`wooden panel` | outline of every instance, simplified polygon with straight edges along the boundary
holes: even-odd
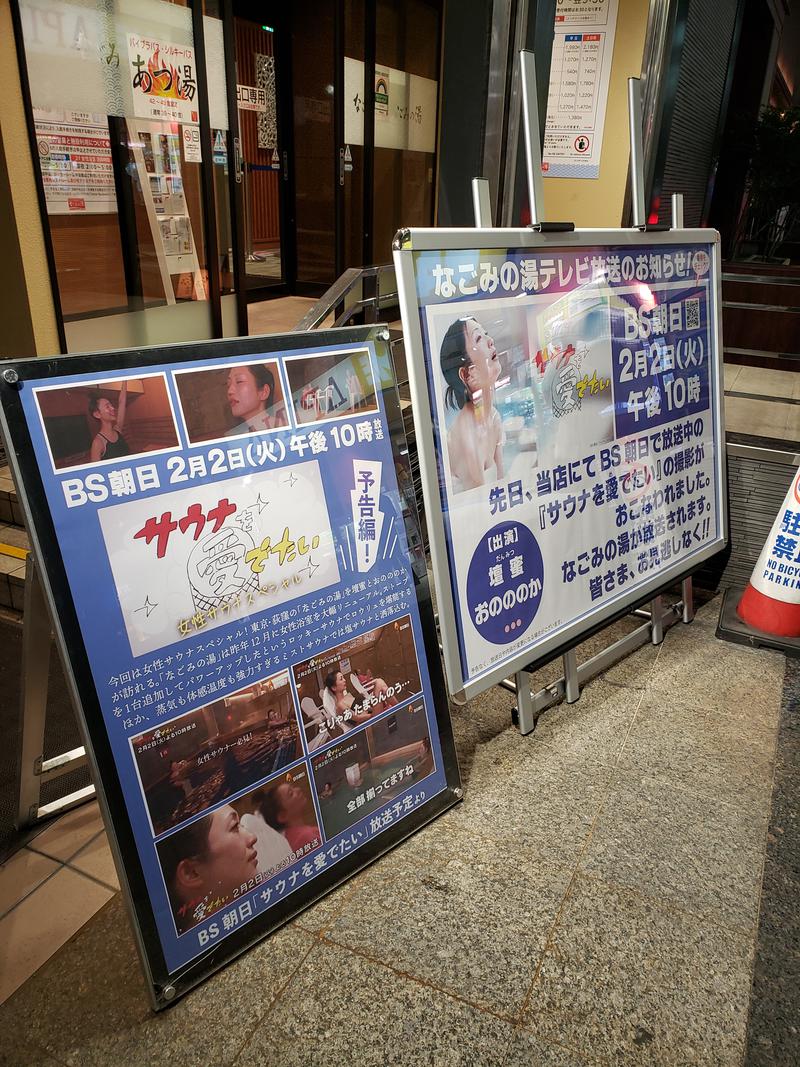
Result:
[[[746,309],[727,307],[723,309],[723,334],[725,348],[742,348],[767,352],[784,352],[793,353],[800,352],[800,314],[793,312],[762,311],[755,309]]]
[[[250,170],[248,174],[250,197],[252,235],[254,247],[276,247],[280,241],[279,214],[279,186],[280,172],[268,170]],[[273,35],[264,31],[256,23],[236,18],[235,23],[236,51],[239,84],[256,86],[255,54],[273,55]],[[246,162],[260,167],[270,166],[272,155],[271,150],[259,148],[258,143],[257,112],[240,110],[239,115],[243,152]]]
[[[756,260],[750,261],[723,261],[723,273],[741,273],[755,275],[769,275],[793,277],[800,277],[800,264],[769,264]]]
[[[723,280],[722,286],[723,300],[791,307],[800,307],[800,285],[794,284],[781,284],[779,278],[772,282],[751,282]]]
[[[49,220],[54,251],[63,314],[67,316],[127,306],[127,299],[118,218],[117,214],[104,214],[80,215],[49,215]]]

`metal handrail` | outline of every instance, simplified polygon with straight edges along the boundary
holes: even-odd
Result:
[[[742,282],[748,284],[757,283],[761,284],[790,285],[800,285],[800,277],[796,276],[780,275],[760,275],[756,273],[751,274],[723,271],[721,277],[723,281]]]
[[[791,313],[800,313],[800,307],[757,303],[738,301],[722,300],[722,308],[732,308],[751,311],[754,310],[770,312]]]
[[[298,322],[293,332],[303,332],[318,329],[329,315],[337,308],[343,308],[337,316],[334,323],[336,327],[347,325],[357,315],[373,307],[376,312],[382,308],[396,306],[398,302],[397,292],[380,295],[380,278],[384,274],[395,269],[391,263],[358,268],[348,268]],[[345,307],[346,298],[366,279],[374,279],[376,289],[375,294],[357,299]]]

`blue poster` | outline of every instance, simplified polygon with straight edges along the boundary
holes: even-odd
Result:
[[[427,471],[429,524],[441,525],[446,567],[437,568],[439,605],[452,612],[453,646],[444,627],[445,657],[451,691],[476,692],[516,664],[529,663],[569,634],[641,596],[645,586],[700,561],[722,544],[716,302],[712,242],[658,243],[658,237],[638,245],[596,246],[582,233],[577,247],[496,248],[487,230],[483,249],[420,249],[412,230],[408,249],[394,253],[406,296],[405,334],[419,346],[415,359],[432,418],[417,404],[417,440],[430,436],[436,471]]]
[[[25,380],[19,394],[55,530],[168,971],[172,974],[326,873],[444,790],[447,784],[413,574],[426,572],[420,545],[409,545],[404,522],[409,484],[399,486],[383,393],[393,382],[387,351],[366,343],[202,359]]]

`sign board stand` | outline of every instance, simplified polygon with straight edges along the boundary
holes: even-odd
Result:
[[[579,666],[574,648],[562,656],[563,676],[549,686],[537,691],[531,689],[532,673],[527,671],[518,672],[513,682],[518,696],[516,722],[522,735],[533,732],[538,718],[546,709],[563,700],[571,704],[579,700],[582,685],[646,643],[657,645],[663,642],[665,629],[680,619],[686,625],[694,619],[694,609],[692,576],[682,579],[682,598],[665,612],[662,595],[658,595],[650,602],[649,611],[640,611],[651,620]],[[646,227],[642,154],[641,88],[639,78],[628,78],[630,153],[630,168],[634,221],[634,227],[642,229]],[[535,108],[536,86],[531,53],[522,53],[524,94],[523,101],[526,152],[531,200],[544,190],[530,178],[533,173],[541,174],[541,156],[537,163],[538,141],[538,120]],[[672,194],[672,229],[683,229],[683,194]],[[478,221],[478,225],[491,225],[490,217],[488,222]]]
[[[665,629],[675,623],[679,614],[684,623],[692,622],[694,615],[692,576],[682,580],[682,599],[665,611],[662,595],[654,597],[647,610],[641,608],[637,613],[651,620],[623,639],[616,641],[585,663],[578,665],[575,648],[568,650],[562,656],[563,676],[547,687],[536,692],[531,689],[532,674],[528,671],[518,671],[514,679],[501,683],[519,695],[514,720],[523,735],[531,732],[543,711],[562,700],[571,703],[579,701],[582,685],[643,645],[649,643],[657,645],[663,641]],[[523,94],[523,115],[529,195],[534,228],[543,221],[543,184],[540,178],[542,171],[538,139],[538,116],[534,55],[523,50],[520,54]],[[629,78],[629,127],[631,147],[631,172],[635,225],[644,229],[644,195],[641,134],[641,92],[639,79]],[[471,180],[476,229],[491,229],[493,225],[488,180],[477,176]],[[683,195],[675,192],[672,196],[672,229],[683,229]]]
[[[531,119],[535,106],[532,55],[521,55],[531,227],[493,231],[481,179],[472,182],[478,230],[400,230],[394,244],[433,565],[448,685],[455,698],[469,698],[516,673],[521,733],[532,731],[538,713],[557,699],[577,700],[583,681],[644,642],[660,643],[670,622],[693,618],[691,583],[685,575],[722,547],[727,539],[720,377],[719,244],[714,232],[649,226],[638,211],[634,229],[576,231],[573,225],[543,220],[540,149]],[[650,621],[587,664],[577,665],[576,644],[632,610]],[[558,655],[564,656],[564,679],[539,695],[530,692],[530,672]],[[607,501],[601,476],[581,478],[578,469],[599,467],[618,467],[627,487],[619,498],[615,474]],[[687,511],[666,505],[701,485],[709,491]],[[678,441],[703,438],[692,453],[661,460],[662,445],[671,451]],[[666,610],[662,593],[682,581],[683,600]],[[705,465],[698,479],[673,477],[686,461]],[[641,183],[640,152],[632,146],[634,190]],[[667,542],[663,532],[685,526],[690,515],[694,526]],[[632,515],[637,528],[617,537]],[[606,566],[619,552],[626,565]],[[675,224],[680,222],[680,200],[674,200]],[[533,624],[549,587],[547,607]]]
[[[205,286],[200,266],[190,217],[186,203],[181,172],[175,175],[148,170],[141,135],[141,128],[146,126],[145,133],[152,139],[162,139],[168,153],[171,139],[175,147],[175,161],[179,166],[180,154],[180,140],[172,133],[159,133],[160,130],[169,128],[167,124],[137,120],[127,120],[129,141],[158,265],[166,303],[173,306],[176,302],[175,289],[172,280],[174,276],[187,275],[191,277],[191,293],[193,299],[206,300]],[[168,251],[161,223],[173,224],[184,232],[182,240],[190,247],[178,252]],[[180,212],[167,211],[165,207],[174,198],[181,204]],[[169,181],[177,179],[179,194],[166,193]],[[156,153],[151,148],[149,154],[153,161],[150,166],[155,166]],[[154,193],[153,183],[158,185],[159,193]],[[155,198],[157,194],[160,202],[160,211]]]
[[[86,765],[85,749],[81,746],[46,760],[43,755],[48,691],[48,670],[51,652],[51,624],[44,594],[33,555],[29,553],[26,563],[24,606],[24,622],[22,634],[21,686],[16,827],[22,829],[90,800],[95,795],[94,784],[89,785],[44,805],[40,802],[42,784]]]
[[[400,407],[385,328],[355,328],[3,363],[0,369],[0,420],[41,583],[28,572],[23,662],[25,684],[20,823],[53,814],[38,806],[38,784],[70,761],[90,767],[154,1009],[161,1009],[461,799],[462,795],[414,502]],[[44,726],[50,621],[55,631],[85,746],[37,766]],[[99,458],[74,422],[74,441],[60,433],[66,411],[102,412],[117,455]],[[321,408],[305,401],[327,387],[332,400]],[[255,390],[262,407],[239,410],[238,389],[249,406]],[[124,431],[112,429],[119,412],[125,383]]]

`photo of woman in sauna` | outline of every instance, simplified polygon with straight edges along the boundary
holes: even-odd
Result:
[[[228,375],[226,397],[232,417],[238,420],[225,434],[229,437],[287,426],[286,414],[282,406],[279,410],[274,409],[275,389],[275,376],[267,364],[254,364],[232,368]]]
[[[538,461],[538,440],[542,412],[541,395],[533,385],[531,367],[542,354],[537,352],[536,324],[527,305],[515,298],[465,303],[456,309],[446,303],[425,308],[426,341],[435,392],[434,412],[450,500],[457,494],[469,494],[459,505],[471,507],[480,494],[474,490],[512,480],[526,482]]]
[[[178,447],[178,436],[164,374],[154,374],[138,378],[82,382],[63,387],[36,389],[35,394],[54,467],[60,470],[113,461]]]
[[[421,680],[410,616],[404,616],[351,639],[293,667],[299,705],[309,749],[316,750],[402,703],[421,690]]]
[[[357,412],[377,411],[377,398],[369,354],[366,349],[354,349],[346,352],[320,353],[310,356],[292,356],[284,361],[297,424],[302,425],[331,419],[348,418]]]
[[[440,349],[440,367],[446,383],[445,407],[457,412],[447,434],[448,457],[454,492],[466,491],[496,481],[504,476],[502,420],[495,406],[494,390],[501,371],[500,360],[493,340],[474,316],[456,319],[446,331]]]
[[[299,766],[215,810],[158,842],[156,846],[178,933],[184,932],[287,867],[322,844],[322,837],[315,812],[307,769]]]
[[[272,361],[243,364],[196,371],[175,372],[175,381],[189,442],[194,444],[280,429],[289,425],[278,366]]]
[[[289,776],[271,789],[258,792],[253,795],[256,810],[271,828],[284,836],[289,846],[297,855],[309,847],[316,847],[320,842],[320,837],[305,775],[300,782],[296,782]]]
[[[362,687],[357,697],[348,690],[347,681],[341,671],[331,671],[325,676],[324,683],[323,702],[327,709],[337,716],[357,724],[367,721],[374,712],[396,705],[398,701],[383,678],[373,678],[371,669],[365,669],[359,677]],[[367,691],[372,698],[368,703],[363,700],[366,681],[369,687]]]
[[[178,933],[183,933],[232,900],[240,888],[256,877],[258,869],[256,837],[242,825],[238,811],[232,805],[227,804],[161,841],[157,847],[160,862]]]
[[[257,869],[260,880],[269,878],[321,844],[322,840],[313,803],[307,771],[302,765],[235,801],[234,805],[241,817],[243,827],[256,838]]]
[[[125,418],[127,399],[127,382],[122,381],[116,408],[111,400],[97,392],[90,394],[88,408],[90,416],[99,422],[99,428],[90,448],[90,457],[93,462],[103,459],[116,459],[130,455],[130,448],[122,433]]]

